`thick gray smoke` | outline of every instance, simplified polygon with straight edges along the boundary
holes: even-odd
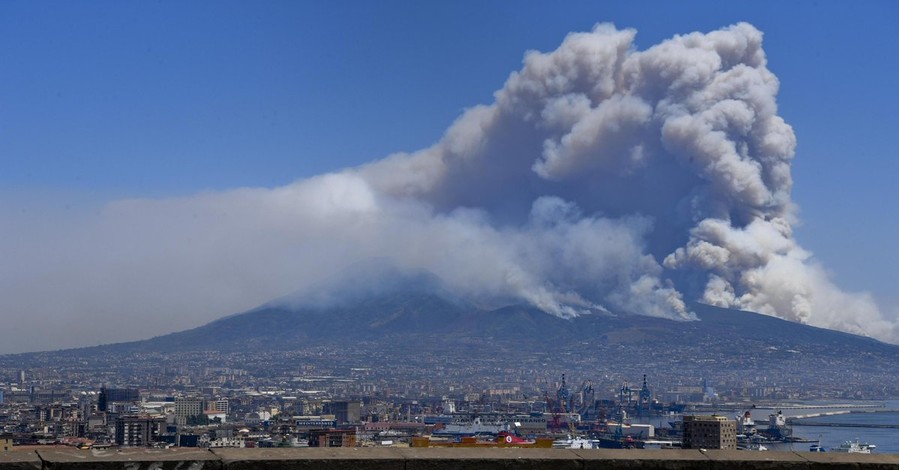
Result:
[[[379,194],[425,202],[443,213],[459,207],[477,208],[494,225],[506,226],[512,247],[528,246],[506,258],[506,263],[532,275],[520,288],[521,298],[540,291],[540,306],[556,314],[571,315],[590,305],[671,318],[691,318],[682,296],[720,306],[740,308],[801,322],[889,339],[894,338],[895,323],[885,321],[868,295],[842,293],[791,236],[796,213],[790,198],[790,165],[796,143],[792,129],[777,114],[778,79],[767,69],[761,32],[745,22],[714,32],[679,36],[641,52],[633,48],[634,31],[599,24],[592,32],[571,34],[553,53],[529,52],[522,67],[496,94],[496,104],[474,108],[465,113],[435,146],[416,153],[395,155],[356,171]],[[551,260],[536,263],[523,253],[537,253]],[[610,263],[609,254],[629,253],[626,258]]]
[[[685,299],[750,310],[800,322],[895,340],[895,324],[883,318],[869,295],[841,292],[791,235],[797,212],[791,201],[791,161],[796,143],[792,129],[777,114],[778,79],[767,69],[761,31],[746,23],[705,34],[680,35],[641,52],[634,48],[635,31],[601,24],[591,32],[570,34],[555,52],[528,52],[521,70],[512,74],[490,104],[468,109],[434,146],[274,189],[243,189],[170,200],[127,200],[111,204],[86,227],[80,224],[55,245],[72,271],[27,266],[25,275],[67,280],[70,300],[47,303],[21,285],[1,294],[7,308],[59,309],[78,319],[83,310],[184,313],[203,310],[209,317],[246,308],[314,283],[361,259],[386,256],[401,266],[432,271],[458,293],[486,302],[502,299],[529,303],[561,318],[606,311],[693,320]],[[37,242],[30,249],[43,254],[43,245]],[[26,242],[18,252],[29,254]]]

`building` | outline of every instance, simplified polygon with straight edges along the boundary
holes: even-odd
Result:
[[[140,395],[139,390],[135,389],[115,388],[107,388],[102,386],[99,393],[97,406],[99,411],[110,411],[109,405],[113,403],[135,403],[140,401]]]
[[[211,423],[215,423],[222,424],[227,422],[227,415],[222,412],[214,410],[208,410],[203,413],[206,419],[202,422]]]
[[[201,416],[204,411],[204,402],[202,398],[198,397],[177,397],[175,400],[174,412],[177,424],[181,425],[186,424],[187,418]]]
[[[336,427],[338,421],[323,419],[320,417],[299,417],[294,423],[296,428],[300,430],[321,429],[328,429]]]
[[[374,435],[380,433],[385,433],[385,435],[396,434],[410,436],[420,436],[431,433],[434,429],[434,425],[426,424],[418,422],[410,422],[384,421],[382,422],[366,422],[362,427],[365,433]]]
[[[243,437],[217,437],[208,441],[205,446],[209,448],[246,448],[246,442]]]
[[[115,428],[115,441],[117,445],[129,447],[137,447],[148,446],[155,442],[160,434],[165,425],[165,418],[160,417],[156,418],[144,415],[139,416],[123,416],[116,419]]]
[[[709,416],[683,416],[683,449],[736,449],[736,421],[730,420],[722,416],[713,415]]]
[[[138,389],[122,388],[105,388],[106,397],[108,402],[116,402],[131,403],[140,401],[140,393]]]
[[[0,435],[0,446],[3,452],[11,451],[13,447],[13,439],[12,435]]]
[[[539,434],[547,432],[547,419],[545,415],[541,413],[536,413],[532,415],[521,415],[515,416],[512,422],[516,430],[523,435],[532,434]]]
[[[215,411],[223,413],[228,414],[230,410],[229,402],[228,398],[217,398],[209,402],[207,411]]]
[[[332,414],[337,422],[342,424],[349,423],[357,423],[361,421],[361,404],[357,401],[336,401],[323,404],[323,414]]]
[[[355,429],[329,429],[327,430],[313,430],[309,432],[309,447],[356,447],[356,433]]]

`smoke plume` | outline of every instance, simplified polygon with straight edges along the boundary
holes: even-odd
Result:
[[[677,36],[643,51],[634,48],[635,31],[601,23],[589,32],[569,34],[554,52],[527,52],[522,65],[495,94],[495,102],[467,109],[433,146],[414,152],[393,154],[373,163],[271,189],[240,189],[176,199],[117,201],[56,246],[69,265],[86,271],[29,267],[26,274],[74,281],[70,300],[56,307],[78,316],[79,309],[166,310],[174,316],[203,304],[205,309],[236,310],[309,285],[361,259],[386,256],[401,266],[433,272],[458,293],[480,300],[505,299],[528,303],[560,318],[609,311],[692,321],[689,300],[748,310],[799,322],[894,340],[896,324],[884,318],[869,295],[841,292],[818,263],[792,238],[798,212],[791,200],[791,167],[796,141],[792,128],[777,114],[778,79],[767,69],[761,31],[743,22],[718,31]],[[112,304],[101,298],[112,290],[123,302]],[[37,295],[28,304],[42,307]]]
[[[381,195],[424,202],[445,214],[464,206],[481,212],[494,225],[505,226],[511,247],[526,246],[523,252],[551,259],[538,261],[519,252],[508,257],[506,262],[532,275],[517,294],[554,314],[573,315],[592,306],[672,318],[692,319],[683,302],[684,297],[724,307],[746,309],[804,323],[893,339],[895,324],[884,319],[868,295],[842,293],[793,238],[791,226],[797,219],[792,201],[790,166],[796,142],[792,129],[777,113],[778,79],[767,69],[761,32],[745,22],[716,32],[678,36],[641,52],[634,49],[635,32],[598,24],[591,33],[572,33],[553,53],[528,52],[521,70],[512,74],[492,105],[473,108],[464,114],[435,146],[412,154],[398,154],[354,171]],[[627,252],[627,259],[609,259]],[[539,303],[530,296],[541,292]]]

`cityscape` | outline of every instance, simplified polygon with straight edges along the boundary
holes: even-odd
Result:
[[[682,417],[724,412],[729,424],[744,410],[793,406],[811,403],[846,403],[858,410],[899,395],[899,382],[888,368],[859,370],[853,360],[825,365],[761,354],[715,354],[684,361],[698,353],[691,348],[634,352],[630,346],[564,345],[561,350],[540,351],[538,345],[498,339],[488,344],[477,338],[456,340],[426,335],[404,335],[378,341],[324,344],[291,350],[153,352],[115,353],[116,346],[0,357],[0,428],[12,446],[52,445],[101,448],[110,446],[211,447],[410,446],[416,437],[457,441],[464,436],[495,438],[503,432],[515,433],[516,439],[571,439],[573,435],[596,438],[614,436],[616,423],[625,424],[631,444],[605,443],[616,447],[660,440],[679,447],[683,437],[676,424]],[[485,421],[483,430],[470,427],[475,418]],[[809,367],[826,373],[807,374]],[[871,362],[872,353],[860,358]]]
[[[0,468],[318,468],[325,459],[340,468],[475,468],[702,468],[817,468],[817,463],[858,467],[899,465],[899,300],[895,287],[899,222],[887,209],[899,196],[895,118],[899,3],[655,1],[435,2],[345,1],[74,3],[0,2],[0,319]]]

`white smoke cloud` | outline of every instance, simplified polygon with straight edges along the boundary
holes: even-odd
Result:
[[[93,216],[71,222],[57,233],[31,237],[27,223],[18,235],[0,236],[0,246],[17,252],[17,259],[0,267],[0,309],[28,313],[35,322],[64,317],[73,335],[88,335],[103,321],[113,330],[137,322],[134,338],[174,330],[253,306],[315,282],[362,258],[388,257],[400,265],[432,271],[460,293],[476,299],[508,299],[525,302],[564,318],[605,310],[687,320],[695,319],[684,300],[745,309],[815,325],[895,340],[896,323],[885,319],[868,295],[840,292],[825,271],[791,236],[797,212],[790,198],[790,165],[796,142],[791,128],[777,114],[778,79],[766,68],[761,32],[744,22],[718,31],[678,36],[641,52],[634,47],[635,31],[603,24],[586,33],[571,33],[555,52],[528,52],[521,67],[495,94],[496,102],[468,109],[434,146],[412,153],[398,153],[373,163],[271,189],[239,189],[174,199],[117,201]],[[59,295],[46,296],[46,285],[55,285]]]
[[[790,165],[797,144],[792,130],[777,113],[778,80],[766,67],[761,31],[743,23],[713,33],[681,35],[642,52],[633,48],[634,31],[599,25],[590,33],[571,34],[557,50],[549,53],[528,52],[522,70],[512,74],[493,105],[478,107],[462,116],[439,144],[418,153],[393,157],[360,169],[360,173],[383,193],[423,200],[443,210],[460,206],[481,208],[509,223],[521,222],[528,201],[550,194],[577,205],[588,214],[604,214],[613,222],[638,214],[651,226],[638,233],[648,263],[634,264],[637,272],[615,285],[605,284],[585,297],[596,303],[647,314],[677,318],[690,318],[673,280],[680,280],[687,297],[721,306],[741,308],[814,325],[894,339],[895,322],[885,320],[867,294],[841,293],[818,264],[793,240],[791,225],[797,219],[790,195],[792,184]],[[601,268],[575,274],[601,278],[608,270]],[[571,272],[579,270],[562,258],[557,268]],[[630,299],[654,299],[652,305],[632,305]],[[570,237],[557,240],[563,246],[571,242]],[[566,285],[585,288],[567,278]],[[662,261],[667,271],[658,268],[655,259]],[[690,293],[690,285],[705,286]]]

